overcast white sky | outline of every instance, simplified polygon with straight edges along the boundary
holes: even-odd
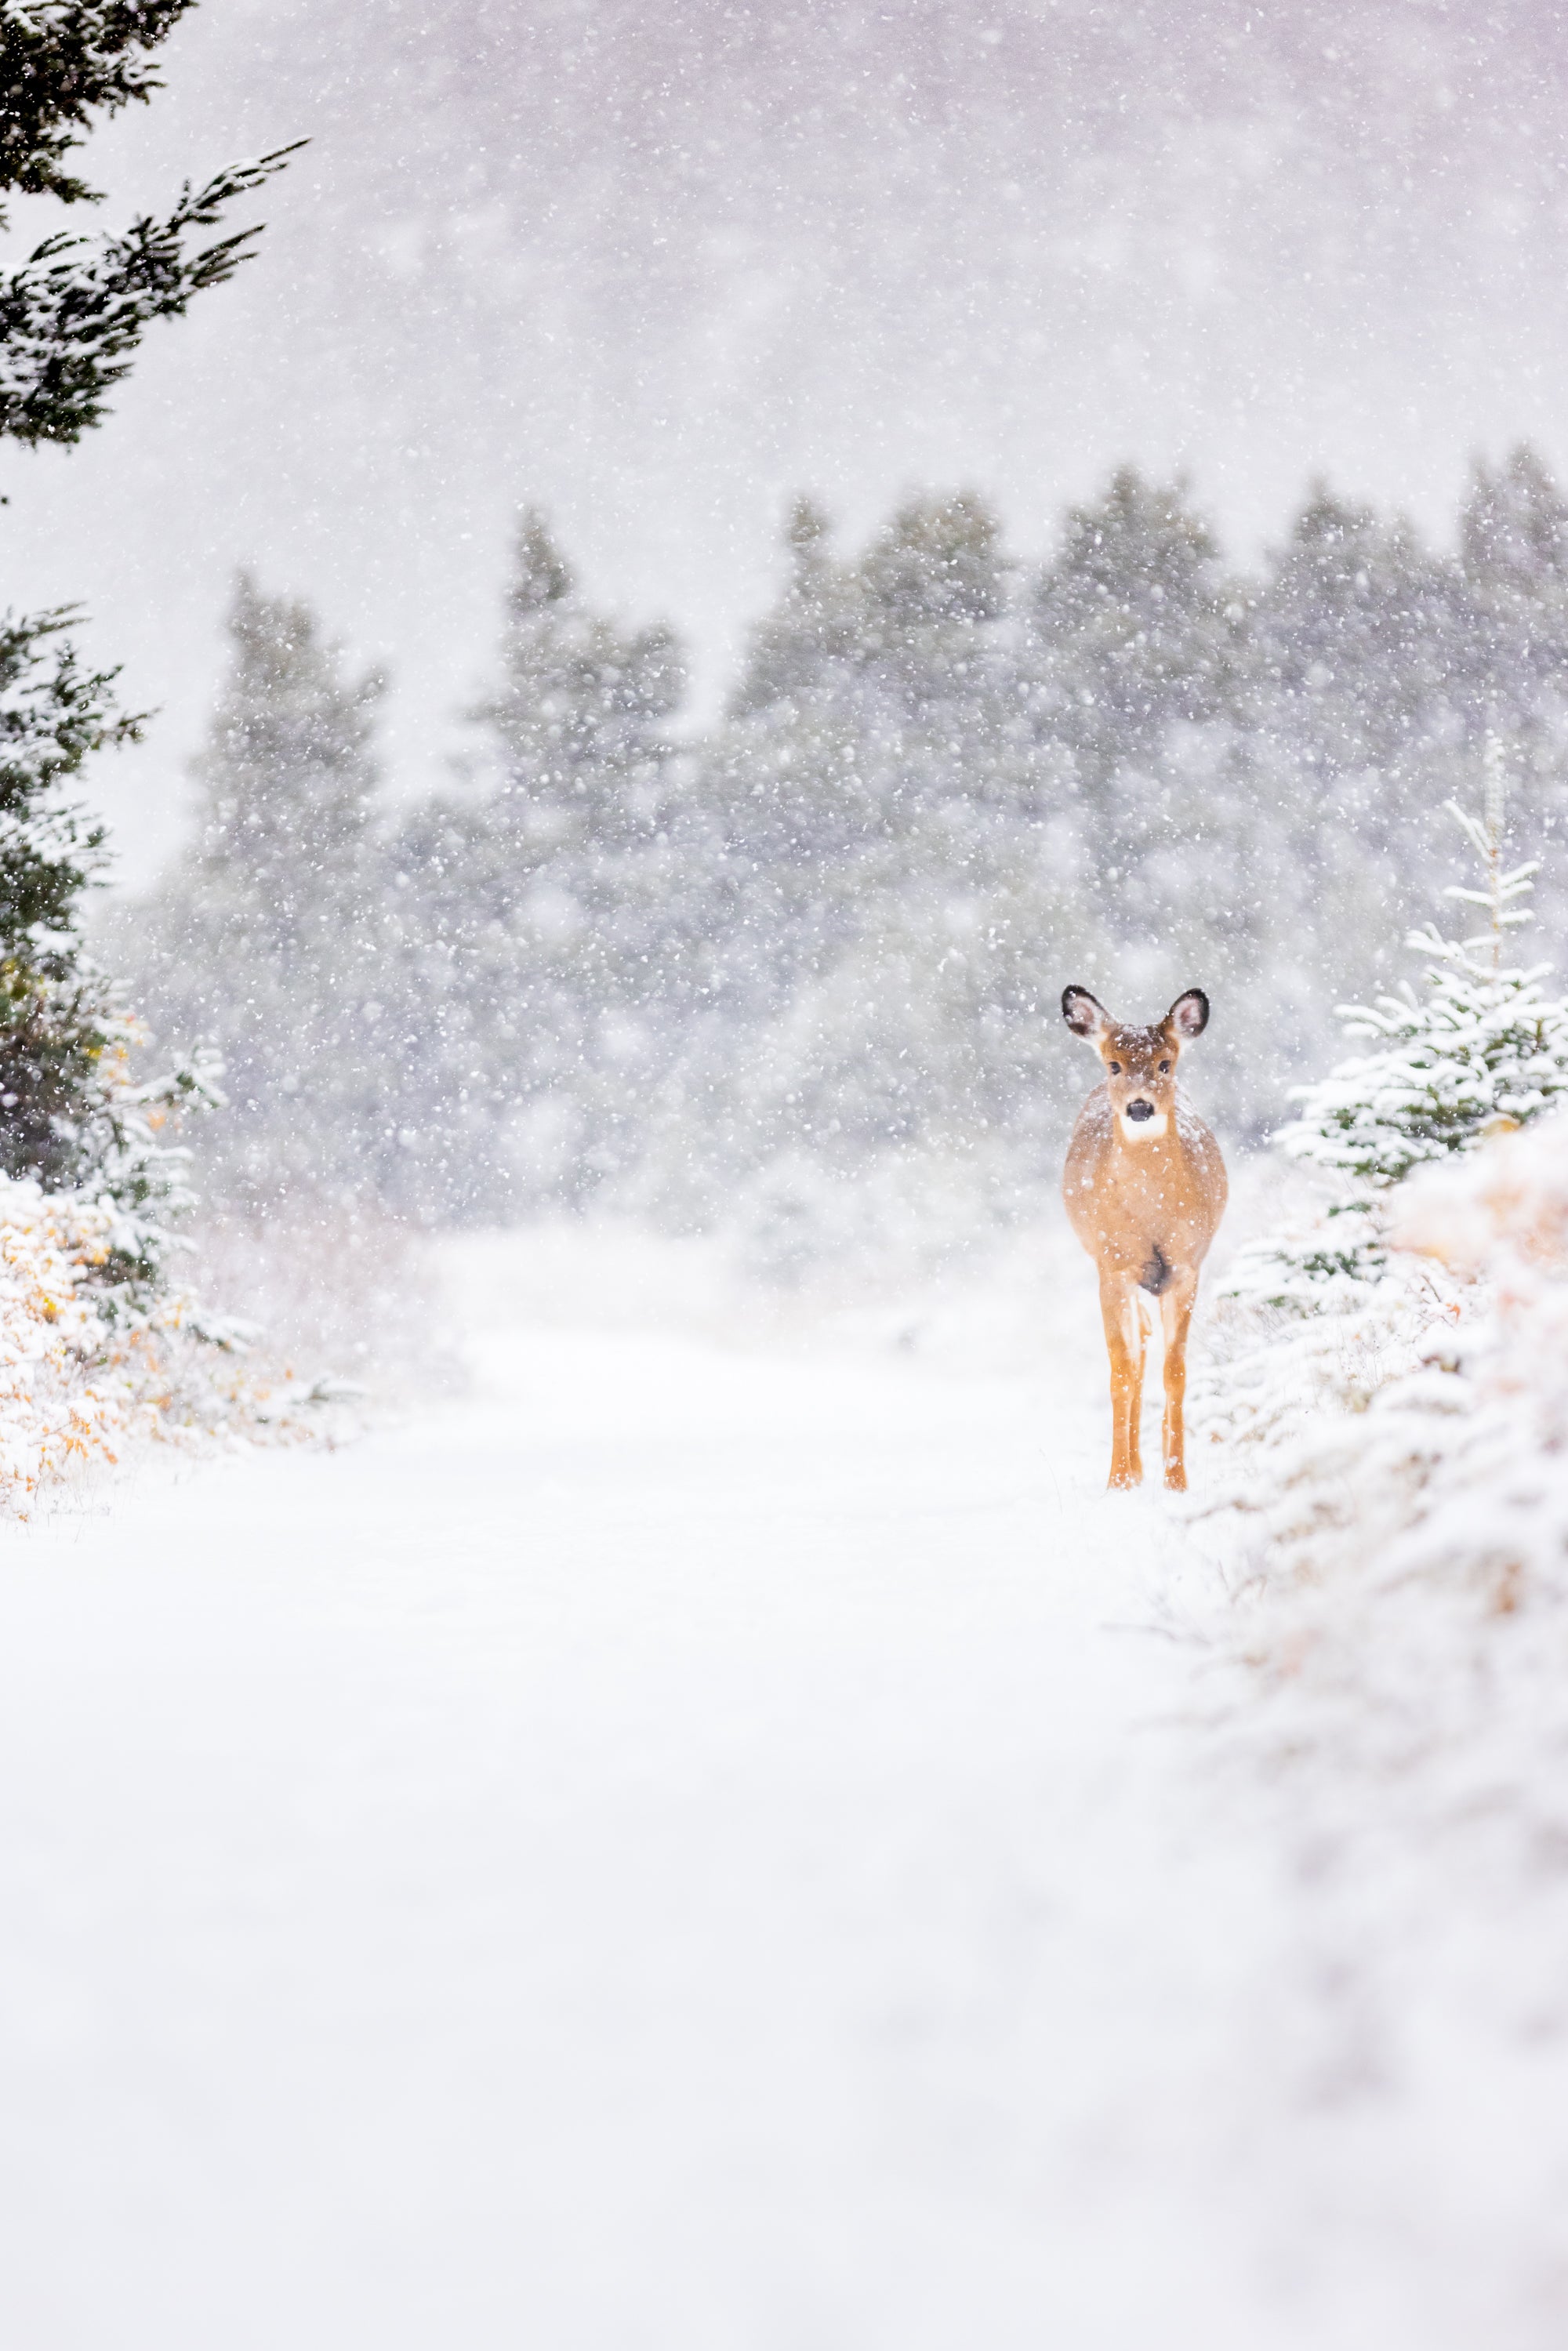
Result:
[[[1020,552],[1043,551],[1058,511],[1124,458],[1190,472],[1200,497],[1243,552],[1281,528],[1312,471],[1447,529],[1470,454],[1526,435],[1568,469],[1568,204],[1564,12],[1534,0],[1300,0],[1265,8],[1239,0],[906,0],[749,7],[683,0],[210,0],[169,44],[165,96],[93,143],[116,216],[234,156],[308,135],[314,144],[267,201],[265,247],[236,284],[153,336],[111,423],[78,453],[5,459],[0,590],[16,601],[87,601],[95,652],[125,661],[131,699],[162,705],[150,745],[97,776],[130,874],[141,877],[172,846],[222,652],[221,612],[235,566],[312,598],[357,654],[394,673],[388,769],[399,791],[434,781],[489,657],[512,510],[528,497],[547,506],[592,591],[632,616],[669,615],[687,632],[710,704],[770,580],[779,513],[797,486],[823,495],[858,536],[911,484],[977,486],[996,497]]]

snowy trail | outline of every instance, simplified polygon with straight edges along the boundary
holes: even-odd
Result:
[[[1026,1379],[942,1379],[894,1363],[768,1359],[677,1338],[542,1330],[492,1338],[479,1396],[332,1457],[267,1456],[121,1493],[110,1510],[8,1537],[0,1590],[0,1857],[5,1882],[3,2335],[20,2351],[309,2351],[536,2345],[562,2351],[947,2351],[1317,2342],[1271,2294],[1267,2211],[1246,2176],[1224,2085],[1247,2070],[1245,1991],[1271,1968],[1279,1910],[1260,1858],[1218,1847],[1172,1767],[1192,1666],[1153,1625],[1157,1593],[1193,1571],[1158,1498],[1104,1497],[1099,1367],[1075,1354],[1069,1405]],[[1373,2307],[1335,2345],[1396,2340]]]

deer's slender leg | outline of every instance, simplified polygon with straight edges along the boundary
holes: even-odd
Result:
[[[1184,1409],[1187,1335],[1197,1288],[1197,1271],[1184,1270],[1176,1271],[1160,1299],[1163,1326],[1165,1405],[1163,1421],[1163,1452],[1166,1487],[1174,1490],[1186,1490]]]
[[[1100,1287],[1102,1309],[1109,1362],[1113,1426],[1113,1450],[1109,1486],[1113,1489],[1130,1488],[1141,1483],[1140,1429],[1144,1343],[1143,1324],[1137,1303],[1135,1280],[1131,1274],[1102,1268]]]

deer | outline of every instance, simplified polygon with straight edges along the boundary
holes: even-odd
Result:
[[[1106,1077],[1084,1102],[1071,1136],[1063,1179],[1063,1198],[1075,1236],[1096,1264],[1110,1373],[1113,1431],[1110,1489],[1135,1488],[1142,1482],[1140,1432],[1145,1347],[1154,1319],[1142,1293],[1159,1301],[1164,1337],[1163,1465],[1166,1488],[1186,1490],[1184,1414],[1186,1343],[1201,1266],[1227,1207],[1228,1181],[1218,1144],[1176,1088],[1176,1070],[1183,1046],[1203,1033],[1209,1020],[1208,997],[1199,987],[1185,991],[1157,1025],[1142,1027],[1115,1023],[1088,989],[1069,986],[1061,998],[1065,1024],[1098,1051]]]

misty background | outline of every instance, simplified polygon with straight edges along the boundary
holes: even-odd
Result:
[[[311,148],[267,195],[261,255],[173,335],[152,335],[107,428],[76,455],[5,455],[0,592],[16,601],[85,601],[93,653],[124,662],[128,700],[160,712],[143,749],[99,763],[88,784],[111,821],[121,880],[144,885],[178,843],[192,791],[185,771],[216,692],[235,568],[310,600],[356,657],[391,671],[381,750],[394,794],[439,786],[461,709],[491,668],[517,507],[534,501],[552,517],[592,599],[632,622],[672,621],[696,673],[688,722],[717,708],[749,623],[780,583],[779,525],[793,491],[815,492],[858,541],[908,489],[974,486],[994,503],[1022,555],[1047,556],[1065,502],[1088,496],[1119,461],[1191,475],[1195,498],[1240,559],[1281,537],[1314,472],[1449,539],[1470,458],[1525,440],[1564,470],[1564,40],[1555,6],[1441,5],[906,5],[752,9],[623,0],[521,8],[485,0],[230,0],[195,14],[168,43],[165,95],[95,139],[106,224],[236,155],[307,136]]]

